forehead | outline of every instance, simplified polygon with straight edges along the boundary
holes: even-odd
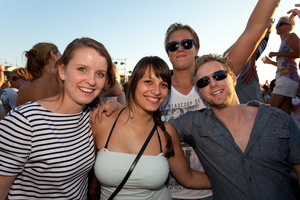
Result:
[[[178,42],[185,39],[193,39],[192,34],[191,32],[185,29],[180,29],[182,30],[177,30],[170,35],[169,42],[177,41]]]
[[[216,61],[212,61],[208,62],[199,67],[198,71],[197,71],[196,75],[198,79],[202,78],[202,77],[210,75],[217,71],[222,70],[227,70],[225,66],[221,63]]]

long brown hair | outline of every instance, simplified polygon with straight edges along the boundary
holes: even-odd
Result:
[[[128,91],[127,103],[129,110],[132,110],[134,104],[137,103],[135,96],[136,89],[139,82],[145,73],[148,68],[150,69],[149,72],[149,76],[152,71],[153,71],[155,75],[156,76],[162,78],[162,80],[168,83],[168,90],[170,95],[171,87],[171,73],[167,64],[164,60],[157,56],[149,56],[141,59],[137,64],[134,69],[131,77],[129,82]],[[174,151],[172,141],[172,139],[168,132],[167,132],[165,127],[164,122],[161,121],[161,113],[159,109],[153,113],[154,122],[161,128],[161,129],[164,133],[164,134],[166,141],[166,147],[167,151],[165,152],[165,156],[168,158],[174,155]]]

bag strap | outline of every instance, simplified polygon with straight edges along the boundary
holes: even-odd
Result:
[[[109,200],[113,200],[113,199],[119,192],[123,187],[127,181],[132,172],[140,158],[147,146],[154,133],[156,129],[156,125],[155,123],[148,137],[145,142],[140,151],[133,162],[126,175],[120,184],[110,197]]]

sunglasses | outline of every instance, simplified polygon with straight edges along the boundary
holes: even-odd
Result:
[[[174,42],[176,41],[168,43],[166,46],[169,52],[174,52],[178,50],[180,44],[184,49],[191,49],[195,43],[196,42],[192,39],[186,39],[184,40],[180,41],[182,42]]]
[[[292,25],[289,23],[283,22],[279,22],[278,24],[277,22],[276,28],[279,27],[283,26],[284,25]]]
[[[202,88],[206,87],[209,83],[210,77],[212,77],[217,81],[223,80],[223,79],[227,78],[227,71],[223,70],[222,70],[214,72],[212,75],[208,76],[206,76],[198,80],[196,84],[198,88]]]
[[[22,77],[12,76],[11,79],[11,81],[17,81],[18,79],[22,79]]]

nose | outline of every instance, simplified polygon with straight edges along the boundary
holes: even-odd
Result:
[[[154,85],[153,88],[152,93],[153,91],[153,95],[154,94],[157,96],[161,94],[161,90],[160,85]]]
[[[182,45],[183,44],[178,44],[178,50],[184,50],[184,49]]]
[[[94,74],[92,73],[88,74],[87,77],[86,82],[91,86],[95,86],[96,83]]]
[[[212,77],[210,77],[209,82],[210,86],[213,87],[218,85],[218,81],[217,81]]]

